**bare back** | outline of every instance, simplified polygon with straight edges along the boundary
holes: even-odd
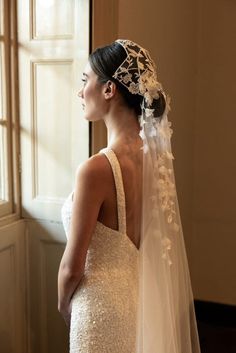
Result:
[[[140,239],[141,223],[142,201],[142,152],[140,143],[130,144],[120,144],[122,143],[111,146],[119,161],[123,179],[126,202],[127,235],[137,248],[139,248]],[[107,163],[107,172],[108,174],[106,179],[107,183],[105,190],[105,198],[100,210],[98,218],[98,221],[110,228],[117,230],[118,228],[117,205],[115,184],[113,175],[108,160]]]

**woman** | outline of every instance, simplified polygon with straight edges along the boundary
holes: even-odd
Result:
[[[79,167],[77,172],[75,189],[63,206],[63,222],[69,238],[60,266],[58,280],[59,309],[70,328],[70,353],[94,353],[98,352],[129,353],[197,353],[199,349],[192,295],[175,190],[170,141],[171,131],[167,122],[168,100],[157,78],[155,66],[147,51],[138,45],[128,40],[118,40],[110,45],[96,50],[91,56],[83,74],[83,87],[79,93],[82,100],[85,118],[90,121],[104,120],[108,134],[108,146]]]

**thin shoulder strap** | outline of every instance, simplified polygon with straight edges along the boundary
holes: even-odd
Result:
[[[104,149],[100,151],[105,154],[110,163],[112,169],[115,182],[117,199],[118,221],[119,232],[126,234],[126,214],[125,195],[124,191],[123,180],[120,165],[116,155],[113,150],[109,149]]]

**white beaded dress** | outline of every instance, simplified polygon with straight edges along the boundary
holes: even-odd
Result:
[[[104,149],[99,152],[104,153],[109,160],[113,173],[116,187],[117,199],[118,220],[119,230],[114,230],[107,227],[101,223],[97,222],[87,254],[85,266],[85,273],[72,299],[72,310],[70,332],[70,353],[135,353],[136,349],[136,336],[138,293],[138,263],[139,251],[126,234],[126,218],[125,197],[122,176],[120,166],[117,158],[114,152],[109,149]],[[62,218],[67,237],[68,237],[73,203],[72,198],[73,193],[71,193],[62,208]]]

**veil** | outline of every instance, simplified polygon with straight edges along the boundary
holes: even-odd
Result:
[[[143,141],[143,190],[142,213],[142,227],[139,257],[139,293],[137,331],[137,346],[136,353],[200,353],[200,349],[191,284],[178,203],[173,165],[173,156],[171,148],[171,142],[172,128],[167,116],[170,109],[170,102],[157,78],[156,67],[147,50],[128,40],[117,40],[123,47],[128,55],[116,71],[113,77],[123,84],[131,93],[143,96],[140,124],[141,128],[140,135]],[[157,116],[155,107],[161,96],[165,99],[165,109],[161,116]]]
[[[144,143],[143,164],[143,202],[142,227],[140,253],[140,289],[137,344],[139,353],[200,353],[193,297],[181,223],[178,202],[175,185],[175,181],[170,140],[172,132],[167,117],[168,106],[160,122],[153,122],[151,117],[146,117],[146,122],[142,130],[142,135]],[[156,129],[152,128],[156,123]]]

